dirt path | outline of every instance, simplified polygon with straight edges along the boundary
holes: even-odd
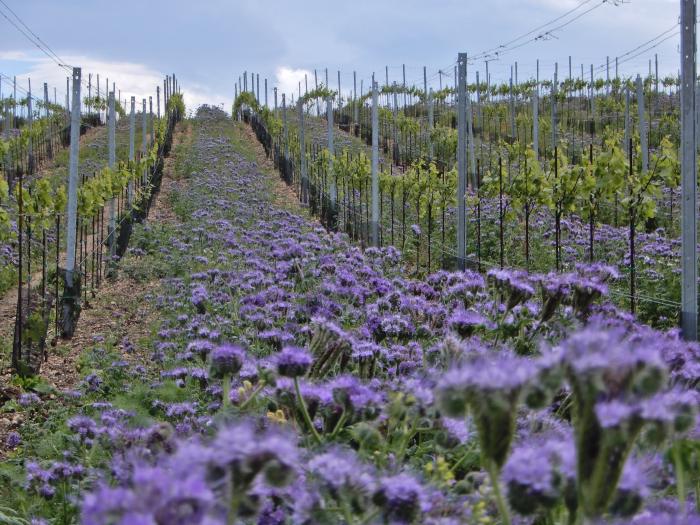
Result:
[[[243,130],[243,135],[250,144],[251,151],[255,154],[255,163],[263,170],[274,175],[273,194],[275,204],[287,208],[291,208],[297,213],[303,213],[310,220],[318,222],[318,219],[305,212],[306,208],[299,202],[299,198],[293,189],[282,180],[278,172],[275,168],[273,160],[267,158],[263,145],[257,139],[255,133],[250,126],[244,124],[239,128]]]

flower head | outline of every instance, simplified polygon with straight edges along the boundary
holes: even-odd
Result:
[[[313,362],[313,358],[305,349],[297,347],[292,347],[288,346],[283,348],[276,358],[277,368],[280,375],[293,378],[305,375],[309,368]]]
[[[213,377],[220,378],[237,373],[241,369],[245,356],[245,352],[243,348],[232,344],[226,343],[216,347],[211,353],[210,358],[210,373]]]

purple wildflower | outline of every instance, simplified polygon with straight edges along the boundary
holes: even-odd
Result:
[[[226,343],[216,347],[211,353],[210,358],[210,373],[212,377],[221,378],[237,373],[240,369],[245,359],[245,352],[243,348],[236,345]]]
[[[276,361],[278,371],[280,375],[293,378],[305,375],[309,368],[313,362],[312,356],[303,348],[293,347],[287,347],[283,348],[277,356]]]

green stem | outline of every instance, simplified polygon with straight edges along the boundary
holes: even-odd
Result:
[[[63,524],[66,525],[68,524],[68,517],[67,500],[68,496],[67,487],[67,481],[63,479],[63,484],[62,507],[62,516]]]
[[[684,516],[686,512],[686,499],[685,476],[682,460],[680,446],[677,442],[673,447],[673,455],[676,479],[676,485],[681,512]]]
[[[347,525],[351,525],[355,522],[354,521],[352,517],[352,513],[347,501],[343,498],[341,501],[341,504],[342,514],[347,524]]]
[[[230,485],[230,503],[228,519],[227,521],[228,525],[235,525],[239,507],[241,499],[240,496],[240,491],[236,490],[235,484],[232,479],[229,481]]]
[[[330,438],[335,438],[340,431],[343,427],[347,419],[347,412],[344,408],[343,411],[341,415],[332,432]]]
[[[228,408],[230,404],[230,397],[231,379],[229,375],[225,375],[223,378],[222,389],[222,397],[223,395],[222,403],[222,407],[224,410]]]
[[[500,490],[500,486],[497,466],[493,460],[487,460],[487,469],[491,482],[496,500],[496,502],[502,521],[503,525],[510,525],[511,523],[509,512],[506,503]]]
[[[362,520],[359,525],[365,525],[373,522],[380,512],[379,510],[375,510],[368,515],[364,518]]]
[[[311,431],[314,438],[318,444],[321,444],[322,442],[321,438],[312,422],[305,403],[300,390],[298,379],[298,377],[294,377],[294,383],[296,394],[298,398],[303,417],[307,425]]]
[[[251,394],[249,398],[243,403],[239,406],[239,410],[244,410],[256,397],[259,392],[266,386],[265,381],[261,381],[257,388],[251,393]]]
[[[416,430],[415,419],[411,424],[410,430],[406,429],[406,434],[402,441],[398,451],[396,457],[397,464],[400,464],[403,460],[410,441],[414,435]]]
[[[470,447],[450,469],[451,474],[452,472],[453,474],[456,470],[466,459],[473,451],[473,447]]]
[[[506,309],[500,319],[497,325],[499,327],[498,328],[502,329],[503,324],[509,312],[509,309]],[[496,333],[496,337],[493,344],[492,348],[496,348],[500,339],[501,333],[500,329]]]

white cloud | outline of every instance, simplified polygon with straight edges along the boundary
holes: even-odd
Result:
[[[135,96],[139,110],[143,98],[153,97],[154,112],[156,112],[156,88],[160,86],[162,106],[163,102],[163,80],[166,74],[140,63],[121,61],[106,61],[82,55],[68,56],[61,57],[69,63],[82,68],[83,86],[80,93],[83,98],[87,95],[88,74],[92,74],[92,93],[97,94],[97,74],[100,78],[100,93],[104,94],[107,79],[111,90],[113,83],[122,101],[129,101],[131,96]],[[49,85],[49,95],[52,100],[55,86],[57,90],[57,101],[62,104],[65,100],[67,70],[60,67],[47,57],[36,56],[20,51],[9,51],[0,53],[0,68],[7,76],[16,75],[18,86],[27,89],[28,79],[32,79],[32,91],[38,94],[43,91],[43,82]],[[200,85],[188,86],[186,82],[180,82],[187,109],[194,109],[204,103],[219,105],[223,101],[225,108],[230,105],[231,95],[220,95]],[[2,91],[7,89],[6,83]]]
[[[275,74],[277,83],[279,100],[281,104],[281,94],[284,93],[289,97],[294,94],[295,100],[298,96],[299,90],[299,84],[301,81],[302,93],[305,91],[305,76],[307,77],[311,87],[313,80],[313,72],[305,69],[295,69],[283,66],[277,68]],[[264,99],[264,95],[261,90],[261,98]]]
[[[37,60],[31,58],[26,52],[22,51],[0,51],[0,60],[15,61],[32,61]]]

